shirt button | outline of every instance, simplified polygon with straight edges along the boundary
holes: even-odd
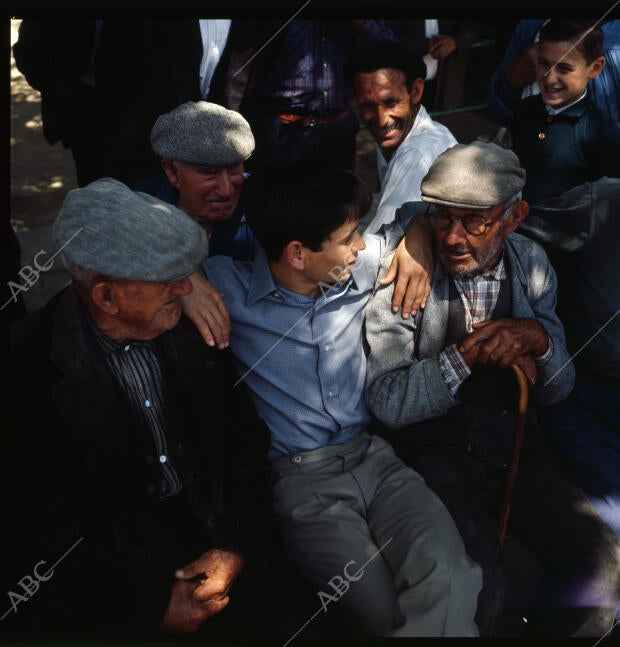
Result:
[[[333,392],[330,391],[328,394],[329,397],[333,397],[334,393],[333,395]]]
[[[472,317],[472,322],[475,323],[479,323],[481,319],[477,316],[473,316],[475,317]]]
[[[160,463],[164,464],[167,460],[167,456],[162,454],[159,458]]]
[[[150,408],[151,404],[150,400],[146,399],[148,400],[145,400],[145,406],[148,408]]]
[[[540,140],[544,140],[546,136],[545,133],[540,133],[539,132],[538,137]]]
[[[124,351],[129,351],[130,349],[130,345],[128,344],[124,347]]]
[[[328,345],[325,346],[325,351],[328,351],[332,348]]]
[[[323,94],[326,98],[328,95],[328,91],[324,91]]]
[[[295,464],[300,464],[302,461],[302,457],[298,455],[297,455],[292,458],[292,462],[297,463]]]
[[[328,65],[327,63],[323,63],[323,68],[326,69],[327,69]]]

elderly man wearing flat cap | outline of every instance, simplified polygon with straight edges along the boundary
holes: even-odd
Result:
[[[528,213],[528,204],[519,197],[526,175],[514,153],[492,144],[477,142],[452,147],[436,159],[421,184],[422,200],[429,203],[427,217],[434,229],[436,262],[431,291],[424,310],[406,321],[390,310],[390,286],[379,287],[366,310],[366,337],[369,348],[365,397],[370,409],[385,426],[384,433],[407,464],[420,473],[449,509],[463,538],[468,555],[483,567],[484,585],[478,600],[477,620],[482,636],[506,632],[510,615],[500,615],[517,586],[508,574],[518,572],[519,565],[511,561],[516,552],[501,549],[497,523],[517,417],[515,379],[507,367],[516,362],[530,377],[533,405],[529,408],[517,482],[511,506],[507,545],[519,544],[538,560],[542,573],[531,595],[516,602],[525,608],[518,617],[527,617],[527,631],[536,635],[599,636],[611,627],[620,592],[620,548],[610,528],[603,523],[583,494],[565,473],[556,456],[545,446],[536,420],[535,406],[549,405],[566,398],[574,382],[574,369],[565,347],[564,331],[556,315],[556,275],[540,245],[513,232]],[[402,209],[419,208],[419,203],[409,203]]]
[[[8,442],[11,483],[10,575],[15,594],[12,599],[17,636],[24,627],[47,636],[169,633],[182,634],[198,630],[204,621],[221,612],[235,598],[237,577],[261,565],[267,540],[270,511],[270,483],[266,455],[268,436],[241,384],[234,388],[235,374],[229,354],[206,346],[189,320],[181,319],[180,297],[192,291],[189,276],[205,258],[209,247],[204,230],[174,207],[106,177],[68,193],[53,230],[73,279],[71,284],[15,329],[12,347],[12,422]]]
[[[239,113],[216,104],[203,101],[195,102],[190,101],[157,118],[151,132],[151,145],[154,152],[161,157],[164,174],[138,183],[133,187],[178,207],[203,227],[209,239],[210,256],[222,254],[240,260],[252,260],[258,247],[254,236],[239,206],[239,200],[244,180],[244,162],[253,154],[255,143],[249,124]]]

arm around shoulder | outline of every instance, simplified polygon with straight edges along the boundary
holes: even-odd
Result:
[[[415,341],[414,330],[421,317],[403,319],[398,312],[394,313],[391,306],[392,286],[388,285],[379,288],[370,300],[366,309],[365,335],[369,352],[367,360],[366,401],[370,409],[376,417],[389,427],[402,428],[422,420],[443,414],[455,404],[442,376],[438,356],[418,361],[414,356]],[[383,259],[383,270],[388,265],[391,259],[390,254]]]

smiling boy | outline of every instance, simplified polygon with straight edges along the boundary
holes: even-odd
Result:
[[[541,28],[537,54],[536,75],[541,94],[522,101],[516,111],[513,125],[514,149],[527,173],[524,197],[531,203],[537,203],[582,183],[604,176],[616,177],[620,175],[620,125],[602,115],[587,89],[588,82],[600,75],[606,61],[602,55],[603,31],[591,21],[567,20],[552,20]]]

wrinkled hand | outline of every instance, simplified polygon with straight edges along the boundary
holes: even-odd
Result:
[[[537,368],[535,362],[532,355],[521,355],[516,357],[513,363],[522,369],[531,385],[536,384]]]
[[[187,580],[204,573],[207,577],[201,581],[192,594],[195,599],[201,602],[206,602],[214,600],[227,600],[228,592],[234,581],[238,577],[242,570],[246,559],[237,553],[217,549],[213,549],[202,554],[199,558],[177,570],[175,576],[181,580]]]
[[[225,597],[204,602],[197,600],[193,595],[197,586],[197,582],[176,581],[172,586],[171,598],[165,615],[160,625],[160,631],[167,633],[181,635],[197,631],[203,622],[212,616],[217,614],[227,606],[229,598]]]
[[[456,43],[453,37],[446,35],[436,35],[430,38],[429,50],[428,53],[434,58],[439,61],[445,60],[452,52],[456,50]]]
[[[382,285],[387,285],[391,283],[397,278],[392,299],[392,306],[394,313],[401,308],[403,320],[416,314],[419,308],[424,308],[430,292],[434,263],[432,249],[432,242],[433,234],[432,229],[422,223],[420,218],[416,218],[408,227],[406,235],[399,244],[391,264],[383,278],[378,281]]]
[[[196,272],[190,276],[193,288],[191,294],[181,297],[183,313],[193,321],[206,343],[210,346],[216,345],[220,349],[226,348],[229,344],[230,328],[230,320],[228,311],[222,299],[223,293],[217,291],[200,272]]]
[[[536,373],[535,366],[532,373],[533,357],[542,355],[548,349],[548,336],[543,326],[536,319],[526,318],[519,319],[503,319],[478,323],[473,325],[474,331],[466,336],[460,345],[459,350],[465,358],[472,355],[473,346],[480,346],[474,359],[477,363],[507,367],[514,362],[525,370],[531,382]],[[527,359],[517,359],[523,356],[529,357],[532,362]]]
[[[519,54],[505,71],[505,78],[507,85],[511,88],[516,90],[524,88],[527,85],[536,81],[536,68],[538,52],[538,45],[535,43],[525,49]]]

